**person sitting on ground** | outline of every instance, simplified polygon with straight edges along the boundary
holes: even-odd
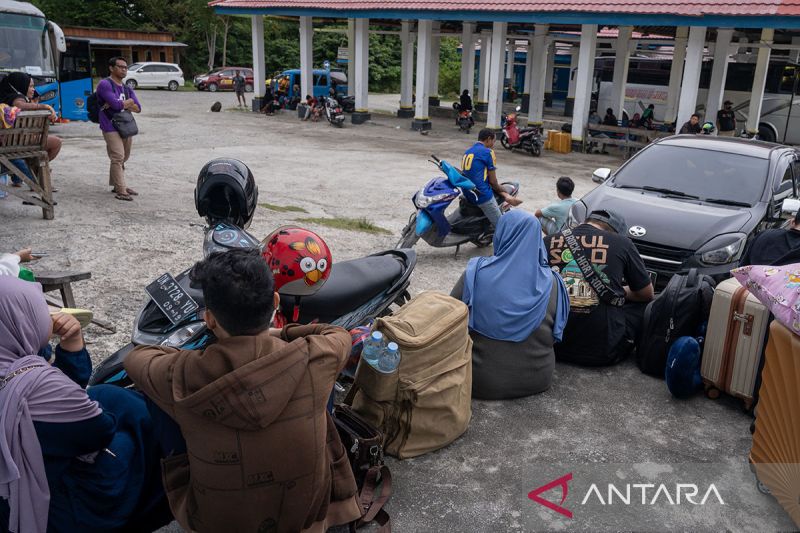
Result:
[[[16,107],[23,111],[45,110],[50,112],[52,122],[58,121],[58,116],[53,107],[47,104],[37,103],[31,100],[35,92],[33,78],[26,73],[17,71],[9,74],[0,81],[0,102],[12,106]],[[53,161],[59,153],[62,145],[61,139],[53,134],[48,134],[47,138],[46,149],[48,157],[48,161]]]
[[[290,325],[271,333],[269,326],[280,301],[271,269],[258,250],[236,250],[214,253],[194,266],[190,275],[193,284],[202,289],[206,305],[204,320],[219,341],[203,350],[180,350],[163,346],[137,346],[125,359],[124,366],[134,383],[166,414],[153,414],[161,426],[179,425],[188,453],[179,453],[164,461],[164,476],[170,486],[169,503],[181,527],[188,531],[325,531],[326,527],[348,523],[362,516],[355,498],[356,486],[350,466],[326,406],[337,375],[349,356],[352,341],[347,330],[326,324]]]
[[[501,216],[502,212],[494,196],[495,193],[511,206],[518,206],[523,202],[507,192],[499,185],[496,175],[496,160],[493,148],[496,138],[495,134],[491,129],[485,128],[479,132],[478,141],[466,151],[462,159],[461,172],[475,184],[476,188],[466,192],[465,197],[468,202],[480,208],[493,227],[497,228],[497,223]]]
[[[692,114],[689,121],[683,124],[679,131],[679,134],[700,134],[702,131],[702,126],[700,123],[700,116],[697,114]]]
[[[305,100],[305,106],[306,106],[304,115],[302,120],[307,121],[311,117],[313,109],[317,106],[318,103],[316,98],[315,98],[310,95],[306,95]]]
[[[539,220],[546,236],[557,232],[565,225],[569,211],[576,200],[572,198],[575,185],[572,179],[568,177],[560,177],[556,183],[556,191],[559,201],[551,204],[544,208],[536,210],[535,215]]]
[[[472,357],[472,393],[474,398],[492,400],[516,398],[543,392],[551,386],[555,364],[554,343],[560,340],[569,314],[569,299],[562,281],[548,266],[547,253],[541,235],[541,228],[536,217],[522,210],[513,210],[501,217],[493,239],[494,256],[473,258],[451,292],[452,297],[463,300],[468,306],[470,334],[473,340]]]
[[[292,96],[288,101],[287,108],[291,110],[296,110],[297,105],[301,102],[300,92],[301,90],[299,85],[295,84],[293,87]]]
[[[0,275],[0,375],[4,376],[0,385],[0,531],[43,533],[47,531],[152,531],[172,521],[161,482],[158,450],[144,398],[140,393],[118,387],[102,385],[83,390],[93,370],[77,318],[63,313],[50,314],[40,284]],[[53,364],[36,354],[47,345],[51,335],[60,337]]]
[[[800,212],[799,210],[787,228],[778,228],[765,230],[757,234],[747,247],[740,261],[740,266],[759,265],[782,266],[800,262]]]
[[[562,340],[555,348],[556,358],[561,361],[590,366],[617,364],[633,351],[640,331],[645,304],[653,299],[654,292],[648,272],[632,241],[627,238],[624,218],[608,210],[591,212],[584,223],[572,230],[579,253],[583,255],[582,261],[573,250],[564,234],[566,230],[544,238],[549,251],[550,266],[560,274],[566,285],[570,298],[570,315]],[[591,268],[588,280],[584,275],[582,266]]]
[[[460,96],[459,111],[472,111],[473,107],[472,99],[469,93],[469,90],[465,89]]]
[[[263,103],[260,109],[260,112],[265,114],[270,115],[274,114],[275,96],[271,86],[268,85],[265,90],[265,93],[262,101]]]
[[[607,108],[605,116],[603,117],[602,124],[608,126],[618,126],[619,124],[617,118],[614,113],[612,108]]]

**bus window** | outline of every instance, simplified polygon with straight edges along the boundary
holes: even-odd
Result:
[[[793,91],[797,92],[797,85],[796,87],[798,73],[798,69],[793,66],[784,66],[780,82],[779,93],[791,94]]]

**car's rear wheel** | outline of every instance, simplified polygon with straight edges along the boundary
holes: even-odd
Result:
[[[218,88],[217,84],[215,83],[211,83],[207,85],[207,89],[211,92],[217,92]]]
[[[253,92],[253,85],[248,83],[245,86],[245,92]]]
[[[179,85],[176,80],[175,82],[174,80],[169,82],[168,87],[170,91],[177,91],[179,86]]]
[[[132,89],[136,89],[138,85],[135,79],[130,79],[126,81],[126,85],[130,88]]]

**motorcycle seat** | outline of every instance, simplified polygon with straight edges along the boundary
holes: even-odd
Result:
[[[469,202],[462,196],[459,202],[459,210],[461,215],[465,217],[472,216],[483,216],[483,211],[476,205]],[[514,193],[514,185],[507,183],[502,183],[501,186],[507,193],[512,194]],[[505,201],[495,193],[494,197],[498,204],[500,205]]]
[[[403,272],[403,266],[400,260],[392,256],[370,256],[362,258],[334,263],[329,278],[317,293],[300,298],[300,316],[298,322],[305,324],[316,320],[321,323],[328,323],[356,309],[393,285]],[[281,295],[281,311],[286,318],[291,320],[295,301],[294,297]]]

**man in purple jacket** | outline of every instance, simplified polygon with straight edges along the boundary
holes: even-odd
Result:
[[[110,163],[109,184],[113,186],[116,200],[132,201],[137,192],[127,186],[124,175],[124,165],[130,154],[132,142],[132,137],[123,139],[116,130],[112,122],[112,118],[115,113],[124,110],[137,113],[141,112],[141,107],[133,89],[124,86],[123,79],[127,74],[127,60],[122,57],[114,57],[109,60],[110,76],[99,83],[96,89],[100,110],[99,117],[101,130],[106,143]]]

